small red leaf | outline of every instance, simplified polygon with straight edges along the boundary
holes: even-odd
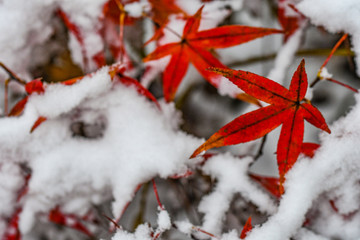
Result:
[[[30,95],[35,92],[39,94],[42,93],[44,93],[45,90],[43,84],[40,79],[35,79],[29,82],[25,85],[25,89],[28,94]]]
[[[48,119],[42,116],[40,116],[33,125],[30,131],[31,134],[41,123],[42,123]]]
[[[9,116],[19,116],[23,111],[25,107],[28,100],[28,96],[27,96],[21,100],[13,107],[8,115]]]
[[[260,184],[270,193],[277,198],[281,198],[281,194],[279,190],[280,182],[279,178],[263,176],[251,173],[249,175],[252,179],[256,181]]]
[[[300,14],[297,9],[295,9],[293,5],[289,4],[290,0],[278,0],[278,20],[285,32],[284,41],[285,39],[285,43],[291,35],[298,29],[299,29],[300,25],[305,19],[304,15]]]
[[[304,144],[303,142],[301,149],[301,153],[308,157],[312,158],[314,156],[315,152],[320,146],[320,145],[315,143],[311,143],[305,142]]]
[[[251,221],[251,217],[249,217],[244,226],[240,236],[240,239],[245,239],[247,235],[252,229]]]

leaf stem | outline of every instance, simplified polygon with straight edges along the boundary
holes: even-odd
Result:
[[[326,78],[325,80],[338,84],[346,88],[347,88],[352,91],[358,93],[358,90],[346,84],[340,82],[334,79],[330,78]]]
[[[4,63],[0,62],[0,67],[4,69],[8,74],[9,75],[11,80],[14,80],[19,83],[23,85],[26,85],[26,81],[21,79],[21,78],[16,75],[18,74],[16,74],[5,65]]]
[[[159,196],[157,189],[157,187],[154,179],[152,179],[153,188],[154,192],[155,195],[159,206],[161,210],[164,210],[164,207],[161,202]]]
[[[348,34],[344,34],[340,39],[335,45],[331,51],[329,55],[324,62],[320,68],[320,70],[325,67],[332,56],[339,47],[344,40],[348,37]]]

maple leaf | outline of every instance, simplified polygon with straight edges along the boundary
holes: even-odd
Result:
[[[213,135],[192,154],[191,158],[211,148],[237,144],[247,142],[262,137],[282,124],[282,127],[277,147],[277,159],[280,178],[280,186],[285,180],[284,175],[292,166],[296,161],[300,153],[303,144],[304,124],[304,119],[313,125],[329,133],[330,131],[322,115],[305,97],[308,85],[307,76],[305,70],[305,61],[302,60],[292,78],[289,89],[271,80],[253,73],[239,70],[212,68],[212,71],[216,72],[226,77],[246,93],[260,100],[270,104],[270,105],[242,115],[226,125]]]
[[[282,30],[234,25],[224,26],[202,31],[198,31],[200,24],[203,6],[195,14],[187,19],[182,36],[179,36],[179,41],[170,43],[160,46],[153,52],[143,59],[145,62],[162,58],[168,55],[172,55],[170,61],[163,74],[163,88],[164,96],[167,101],[173,100],[178,87],[187,71],[190,61],[193,64],[203,77],[213,85],[218,88],[220,83],[220,78],[217,74],[205,70],[209,67],[213,67],[226,68],[216,57],[214,57],[209,49],[218,48],[224,48],[237,45],[268,35],[276,33],[282,33]]]
[[[300,13],[293,5],[289,3],[291,1],[287,0],[278,0],[278,19],[280,24],[284,30],[284,41],[286,42],[291,35],[297,30],[305,19],[306,19],[305,16]]]
[[[270,193],[275,197],[279,199],[281,197],[282,193],[280,192],[281,188],[280,183],[280,179],[276,177],[264,176],[252,173],[249,173],[249,175],[253,180],[257,182]],[[316,150],[320,147],[320,145],[315,143],[304,142],[301,147],[301,153],[307,157],[312,158],[313,158],[314,155]]]
[[[321,145],[314,143],[309,143],[305,142],[307,143],[303,143],[301,149],[301,153],[310,158],[313,158],[314,154],[315,156],[315,152],[320,146]]]
[[[134,17],[129,16],[125,11],[123,7],[126,4],[137,2],[139,1],[137,0],[130,0],[126,1],[118,0],[109,0],[104,4],[102,12],[103,12],[105,18],[106,18],[110,20],[116,24],[119,24],[119,20],[122,14],[124,14],[124,24],[133,24],[137,19]]]
[[[280,183],[279,178],[276,177],[264,176],[252,173],[249,174],[249,175],[253,180],[257,182],[270,193],[275,197],[278,198],[282,197],[281,196],[281,194],[279,190]]]
[[[177,6],[174,0],[149,0],[150,5],[151,3],[152,9],[152,17],[151,17],[155,24],[156,29],[154,35],[148,40],[143,44],[146,45],[152,41],[160,39],[163,35],[163,31],[166,25],[169,21],[169,16],[172,14],[181,14],[185,17],[189,17],[188,16],[181,8]]]

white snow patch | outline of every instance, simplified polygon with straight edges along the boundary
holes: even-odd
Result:
[[[295,6],[307,17],[310,18],[311,22],[316,25],[320,25],[325,27],[329,32],[334,33],[346,32],[352,36],[352,41],[353,49],[356,54],[357,70],[357,74],[360,75],[360,21],[358,21],[358,17],[360,13],[360,6],[358,0],[345,0],[341,1],[333,0],[304,0]]]
[[[170,229],[171,227],[171,220],[169,214],[166,210],[160,210],[158,214],[158,219],[157,221],[158,225],[158,229],[162,232],[163,232]]]
[[[334,76],[330,73],[329,72],[326,67],[323,67],[319,73],[320,80],[321,79],[329,79],[333,77]]]
[[[201,228],[218,236],[221,232],[223,219],[229,207],[234,194],[239,193],[247,200],[252,202],[259,207],[259,211],[267,213],[271,213],[275,212],[276,208],[274,201],[270,197],[270,196],[258,188],[251,179],[247,175],[248,168],[253,159],[250,157],[240,159],[229,155],[228,153],[221,156],[215,156],[208,160],[202,169],[205,173],[218,180],[218,182],[213,192],[203,198],[199,205],[199,211],[205,214],[204,216],[203,225]]]

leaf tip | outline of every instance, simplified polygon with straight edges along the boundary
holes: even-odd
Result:
[[[42,123],[48,119],[46,117],[40,116],[33,125],[30,131],[31,134],[41,123]]]
[[[305,59],[303,58],[300,63],[301,68],[302,67],[305,67]]]
[[[203,4],[197,11],[194,16],[201,16],[203,9],[205,6],[205,4]]]
[[[329,128],[327,124],[326,123],[324,129],[327,133],[331,134],[331,130]]]
[[[204,146],[205,145],[201,145],[198,149],[196,149],[190,157],[189,159],[192,159],[203,153],[205,153]]]

